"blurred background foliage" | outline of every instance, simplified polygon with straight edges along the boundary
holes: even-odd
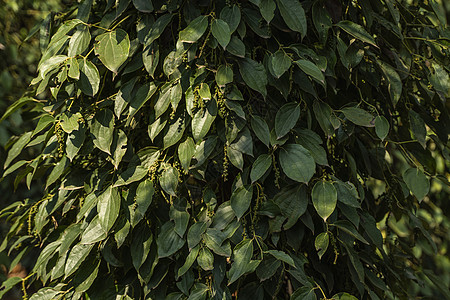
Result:
[[[438,151],[433,152],[433,157],[436,162],[437,173],[446,175],[441,179],[435,178],[431,180],[431,189],[429,195],[418,209],[417,215],[427,221],[427,227],[411,226],[412,222],[403,218],[397,221],[395,217],[385,217],[378,225],[386,241],[385,246],[391,251],[398,252],[399,256],[411,256],[415,262],[411,262],[411,266],[417,266],[417,261],[421,262],[421,270],[416,270],[422,277],[416,278],[414,274],[410,274],[412,279],[417,283],[410,292],[426,299],[436,299],[437,295],[448,295],[449,291],[445,290],[450,284],[450,206],[448,178],[449,179],[450,158],[447,147],[442,152]],[[0,116],[4,113],[9,105],[26,93],[29,84],[36,75],[37,64],[41,55],[41,49],[46,47],[46,43],[39,31],[40,25],[48,18],[63,12],[76,1],[50,0],[0,0]],[[0,124],[0,163],[5,160],[5,150],[12,137],[32,128],[35,121],[33,111],[18,110]],[[14,180],[10,177],[0,183],[0,210],[18,199],[41,197],[42,193],[39,187],[35,186],[29,191],[24,184],[17,183],[18,187],[14,193]],[[26,277],[28,266],[15,266],[14,258],[18,253],[12,252],[9,257],[4,251],[0,256],[0,284],[7,278],[13,276]],[[372,183],[374,191],[378,191],[379,195],[384,194],[384,183],[374,179]],[[418,238],[420,232],[436,243],[438,250],[437,256],[430,245],[426,240]],[[2,241],[9,229],[3,218],[0,224],[0,237]],[[446,11],[447,19],[450,19],[450,1],[440,0]],[[20,290],[15,290],[16,295],[10,295],[8,299],[17,299],[20,294]],[[30,157],[34,157],[35,148],[29,147]],[[398,155],[395,159],[403,165],[402,156]]]
[[[39,32],[40,24],[48,17],[55,13],[63,11],[69,5],[71,1],[51,0],[0,0],[0,116],[4,113],[9,106],[26,92],[30,82],[36,76],[37,65],[41,55],[41,44]],[[6,154],[4,149],[11,137],[21,133],[35,125],[32,112],[18,110],[0,124],[0,161],[3,162]],[[42,191],[36,188],[31,190],[19,187],[15,193],[13,188],[14,184],[12,177],[0,182],[0,209],[19,199],[38,197],[42,196]],[[0,253],[0,283],[7,278],[16,276],[23,277],[27,274],[26,266],[15,265],[14,260],[16,253],[9,256],[5,253]],[[0,237],[3,241],[4,236],[9,229],[9,225],[2,219],[0,223]],[[17,299],[18,291],[14,291],[2,299]],[[30,148],[31,153],[37,149]]]

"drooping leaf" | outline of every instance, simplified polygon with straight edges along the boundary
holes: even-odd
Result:
[[[313,205],[320,217],[326,221],[329,216],[334,212],[336,206],[337,200],[337,192],[334,186],[330,182],[324,181],[318,181],[314,186],[311,193]]]
[[[220,19],[216,19],[212,22],[211,27],[211,31],[213,35],[217,40],[222,47],[224,49],[225,49],[231,39],[231,32],[228,24],[224,21]]]
[[[291,58],[282,50],[278,50],[272,55],[271,60],[272,69],[270,70],[273,70],[273,74],[276,78],[280,78],[286,71],[288,71],[292,63]],[[268,0],[271,1],[273,0]]]
[[[208,17],[206,16],[199,16],[190,22],[186,28],[181,31],[180,30],[179,37],[180,41],[188,43],[195,43],[205,32],[207,28],[208,24]]]
[[[329,243],[329,237],[328,232],[321,232],[315,239],[315,248],[318,252],[319,259],[321,259],[324,254],[327,250]]]
[[[426,146],[426,138],[427,132],[426,128],[425,123],[418,113],[412,110],[409,111],[409,116],[410,128],[413,135],[418,141],[422,146],[425,150]]]
[[[375,119],[375,130],[377,135],[383,142],[385,138],[386,138],[389,133],[390,127],[388,120],[383,116],[377,116]]]
[[[99,90],[100,82],[100,76],[98,70],[94,64],[90,61],[85,59],[80,59],[78,60],[80,75],[78,83],[77,81],[78,86],[83,93],[89,96],[95,96]]]
[[[366,111],[362,109],[355,107],[346,107],[341,110],[347,119],[351,121],[353,123],[360,126],[371,127],[375,126],[374,125],[373,119],[374,119],[373,115]]]
[[[116,30],[104,33],[96,37],[97,45],[96,43],[95,51],[96,55],[98,55],[103,64],[112,72],[116,73],[120,66],[124,63],[128,56],[130,49],[130,41],[128,35],[124,30],[120,29],[116,29]]]
[[[253,194],[253,186],[241,186],[235,190],[231,196],[230,203],[231,201],[231,206],[237,217],[239,219],[243,216],[250,206]]]
[[[111,229],[115,222],[119,214],[121,199],[119,194],[118,189],[111,186],[109,186],[99,197],[97,204],[97,209],[100,223],[105,232],[107,232]]]
[[[308,75],[320,82],[323,85],[325,85],[325,78],[322,72],[317,65],[312,62],[308,60],[301,59],[293,62],[304,72]]]
[[[270,155],[266,154],[261,154],[255,161],[252,167],[251,171],[250,176],[252,183],[256,181],[262,177],[270,167],[272,163],[272,158]]]
[[[278,111],[275,117],[275,131],[278,139],[286,135],[296,124],[300,115],[300,107],[296,102],[291,102],[282,106]]]
[[[230,30],[230,33],[233,33],[237,28],[241,20],[241,12],[239,7],[236,4],[231,6],[226,6],[221,10],[220,15],[220,19],[224,20],[228,25]]]
[[[354,37],[364,42],[372,45],[376,47],[378,47],[373,37],[360,25],[352,22],[348,20],[344,20],[335,25],[339,27]]]
[[[252,116],[251,123],[252,128],[256,136],[268,147],[269,147],[270,139],[270,133],[269,128],[265,120],[259,116]]]
[[[429,181],[423,172],[417,168],[408,168],[403,174],[403,179],[410,190],[417,198],[420,201],[428,194],[430,189],[430,185]]]
[[[307,30],[307,21],[306,17],[305,12],[301,4],[298,0],[277,0],[278,8],[280,11],[281,15],[288,26],[291,30],[301,33],[302,38],[306,36]]]
[[[233,82],[233,71],[231,67],[227,65],[221,65],[218,69],[215,77],[216,81],[219,86],[224,86],[229,83]]]
[[[291,179],[300,182],[307,183],[315,173],[315,164],[314,160],[309,151],[302,146],[297,144],[289,144],[282,147],[279,153],[279,158],[281,167],[284,173]]]
[[[251,88],[257,91],[266,97],[267,93],[266,87],[267,83],[267,77],[266,72],[263,65],[249,58],[246,58],[239,61],[239,67],[240,73],[246,84]]]
[[[100,111],[96,114],[91,126],[91,133],[94,137],[93,141],[95,146],[106,153],[111,154],[110,148],[113,141],[114,125],[114,117],[112,111],[105,109]]]

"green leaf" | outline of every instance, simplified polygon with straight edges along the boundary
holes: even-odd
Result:
[[[281,15],[286,23],[287,26],[292,30],[300,33],[302,38],[304,38],[307,32],[307,21],[306,17],[305,12],[301,4],[298,0],[277,0],[278,5]]]
[[[197,246],[190,250],[190,251],[188,255],[185,260],[184,264],[178,269],[177,276],[180,277],[184,275],[190,268],[197,258],[199,251],[200,247],[198,246]]]
[[[427,132],[426,128],[425,123],[418,113],[412,110],[409,110],[409,116],[410,128],[413,135],[418,141],[421,144],[424,149],[426,148],[426,138]]]
[[[148,134],[151,140],[154,141],[157,136],[158,136],[165,127],[167,123],[167,120],[162,120],[162,118],[158,118],[158,119],[148,126]]]
[[[335,188],[332,183],[325,181],[320,181],[315,184],[312,190],[311,197],[312,195],[312,201],[315,208],[320,217],[322,217],[325,221],[334,211],[336,206],[337,200],[337,192]]]
[[[343,20],[336,24],[339,27],[354,37],[364,42],[372,45],[376,47],[378,47],[375,42],[374,38],[360,25],[352,22],[348,20]]]
[[[351,207],[358,208],[360,208],[361,204],[359,203],[357,199],[359,198],[358,192],[353,184],[349,182],[345,183],[339,180],[338,180],[334,182],[334,186],[336,189],[337,193],[337,197],[339,201]]]
[[[97,277],[99,269],[100,264],[101,260],[97,260],[97,262],[93,263],[90,261],[86,262],[79,270],[76,274],[73,280],[74,286],[75,286],[75,290],[77,293],[81,293],[87,291],[93,283],[94,281]]]
[[[83,93],[89,96],[93,96],[96,95],[99,89],[100,82],[100,78],[98,70],[92,62],[85,59],[80,59],[78,60],[80,75],[78,83],[77,81],[78,86]]]
[[[138,271],[144,263],[150,253],[151,245],[153,241],[153,236],[146,223],[139,226],[133,232],[133,238],[131,242],[130,252],[131,252],[132,263],[135,269]]]
[[[127,141],[128,141],[127,137],[124,132],[120,129],[119,129],[118,133],[115,134],[114,137],[111,149],[113,150],[113,163],[116,170],[117,170],[120,163],[127,150]]]
[[[23,280],[21,277],[9,277],[9,278],[4,281],[3,281],[2,285],[0,289],[0,297],[2,297],[17,284]]]
[[[126,60],[128,56],[130,49],[130,41],[128,35],[124,30],[120,29],[115,29],[117,30],[107,32],[96,37],[97,45],[96,43],[95,51],[102,63],[111,71],[115,73]]]
[[[293,62],[304,72],[318,81],[324,86],[325,86],[325,78],[322,72],[318,66],[312,62],[308,60],[301,59]]]
[[[233,251],[233,264],[228,272],[228,276],[229,280],[228,285],[230,285],[238,279],[247,272],[251,259],[253,255],[253,244],[251,239],[245,239],[236,246]]]
[[[8,107],[3,115],[0,120],[0,122],[4,121],[7,118],[13,113],[28,103],[36,100],[30,97],[21,97],[20,99],[16,101]]]
[[[162,88],[159,96],[154,106],[155,114],[155,118],[159,118],[167,109],[172,102],[173,110],[175,111],[178,105],[178,104],[182,97],[182,91],[180,83],[176,84],[170,82],[165,84]]]
[[[243,79],[248,86],[254,90],[255,90],[262,94],[265,99],[267,93],[266,86],[268,82],[266,73],[265,69],[263,65],[249,58],[246,58],[239,61],[239,67],[240,73]]]
[[[283,216],[287,218],[287,222],[282,226],[286,230],[294,226],[297,222],[300,217],[306,212],[308,204],[308,196],[307,191],[305,185],[298,185],[294,186],[283,187],[281,191],[274,196],[273,201],[279,208]]]
[[[103,109],[98,112],[95,116],[90,129],[91,133],[94,137],[93,142],[96,147],[105,152],[111,155],[110,149],[113,141],[114,125],[114,116],[112,112],[108,109]]]
[[[233,82],[233,71],[231,67],[227,65],[221,65],[218,69],[216,74],[215,79],[218,85],[222,87],[229,83]]]
[[[373,119],[374,119],[373,115],[362,109],[355,107],[346,107],[341,110],[345,117],[353,123],[360,126],[371,127],[375,126],[374,125]]]
[[[328,165],[327,153],[324,148],[320,145],[322,144],[322,140],[318,134],[311,130],[307,129],[302,129],[297,131],[298,133],[298,143],[308,150],[311,154],[317,164],[324,165]]]
[[[237,217],[239,219],[243,216],[250,206],[253,194],[253,186],[241,186],[234,191],[231,196],[230,203],[231,201],[231,206]]]
[[[30,298],[30,300],[50,300],[57,299],[57,295],[62,293],[62,291],[58,291],[54,289],[45,287],[41,289],[37,292],[33,294]]]
[[[252,115],[251,122],[251,126],[256,136],[268,147],[269,147],[270,139],[270,133],[269,128],[265,120],[259,116],[255,115]]]
[[[179,32],[179,40],[183,42],[190,43],[194,43],[199,39],[200,39],[205,32],[207,28],[208,24],[208,16],[203,15],[196,18],[190,22],[186,28]]]
[[[146,179],[139,184],[136,190],[135,207],[134,205],[133,215],[130,221],[131,226],[134,227],[144,218],[146,212],[147,212],[148,208],[152,202],[152,199],[155,191],[153,183],[150,179]]]
[[[158,250],[158,254],[159,258],[167,257],[170,256],[176,252],[184,245],[185,241],[175,232],[174,228],[174,224],[170,221],[168,221],[161,227],[161,231],[157,239]]]
[[[333,125],[331,122],[332,115],[332,111],[331,107],[327,104],[321,101],[315,101],[313,105],[313,110],[317,120],[320,126],[324,132],[328,137],[331,137],[334,133],[335,130]]]
[[[116,220],[119,214],[121,199],[118,189],[110,186],[98,197],[97,210],[98,214],[100,223],[105,232],[109,232]]]
[[[68,277],[76,271],[81,264],[87,257],[89,253],[93,247],[93,244],[89,245],[87,245],[79,243],[72,248],[69,254],[65,265],[64,274],[65,274],[64,279],[68,278]]]
[[[377,61],[383,73],[388,85],[388,89],[391,99],[392,102],[394,106],[395,107],[399,100],[401,96],[402,92],[402,82],[397,72],[393,67],[386,63],[382,61],[379,60]]]
[[[296,181],[301,182],[307,183],[311,179],[315,172],[315,164],[314,160],[309,151],[302,146],[297,144],[289,144],[282,147],[279,154],[280,165],[283,171],[289,178]]]
[[[296,102],[291,102],[282,106],[278,111],[275,117],[275,132],[278,139],[286,135],[296,124],[299,118],[300,114],[300,106]]]
[[[159,38],[165,29],[172,19],[173,15],[174,14],[168,13],[170,14],[164,14],[157,19],[150,29],[144,40],[144,43],[146,47],[152,44],[155,40]]]
[[[130,166],[130,167],[120,174],[118,180],[114,183],[114,187],[116,187],[126,185],[140,180],[146,176],[148,172],[148,169],[140,166]]]
[[[288,71],[291,65],[291,58],[282,50],[277,50],[271,57],[271,64],[272,66],[271,71],[273,76],[277,78],[279,78],[287,71]],[[273,0],[268,0],[271,1]]]
[[[178,149],[178,155],[182,168],[188,172],[191,161],[191,157],[192,158],[195,152],[195,144],[191,137],[188,137],[184,142],[179,144]]]
[[[222,47],[224,49],[225,49],[231,39],[231,32],[228,24],[224,21],[220,19],[216,19],[212,22],[211,26],[211,30],[213,35],[217,40]]]
[[[315,300],[317,299],[315,293],[315,287],[301,286],[303,287],[298,288],[291,296],[290,300]]]
[[[168,166],[162,173],[159,179],[161,187],[164,191],[170,195],[175,196],[176,196],[176,191],[178,183],[178,180],[179,174],[177,169],[171,166]]]
[[[177,234],[181,237],[183,237],[188,225],[190,217],[189,213],[187,211],[189,205],[188,204],[185,198],[174,198],[173,203],[170,208],[169,215],[170,219],[175,222],[175,227],[174,229]]]
[[[319,252],[317,253],[319,258],[320,260],[321,258],[326,251],[328,247],[329,243],[329,236],[328,232],[322,232],[316,237],[315,242],[315,249]]]
[[[261,154],[255,161],[252,166],[250,176],[252,183],[253,183],[262,177],[267,171],[270,167],[272,163],[272,159],[271,155],[267,154]]]
[[[46,183],[46,189],[54,183],[59,179],[61,178],[61,176],[67,168],[69,164],[69,161],[68,161],[66,156],[63,156],[61,159],[55,166],[49,175],[48,175]]]
[[[142,54],[142,58],[144,66],[146,70],[149,74],[151,76],[154,78],[154,74],[158,65],[160,56],[158,44],[151,44],[153,45],[146,46],[143,51]]]
[[[271,255],[277,259],[286,263],[295,268],[296,267],[294,261],[289,255],[282,251],[276,250],[267,250],[269,251],[264,251],[264,253],[267,253]]]
[[[198,141],[204,138],[209,131],[217,115],[217,104],[215,100],[211,99],[207,105],[206,109],[199,109],[195,114],[191,122],[192,134],[195,141]]]
[[[4,164],[4,168],[7,168],[10,164],[22,151],[24,147],[28,144],[31,139],[32,135],[32,132],[28,132],[24,134],[23,134],[14,144],[8,152],[8,155],[6,159]]]
[[[74,57],[78,55],[82,55],[88,48],[91,40],[91,36],[89,31],[86,27],[82,30],[77,30],[72,36],[69,41],[68,54],[69,57]]]
[[[204,247],[199,252],[197,259],[197,261],[199,265],[203,270],[208,271],[213,269],[214,267],[214,257],[210,250],[209,249]]]
[[[259,4],[260,13],[267,22],[269,24],[274,17],[276,6],[275,2],[272,0],[261,0]]]
[[[168,128],[166,127],[163,140],[164,149],[166,149],[175,144],[181,139],[184,133],[186,127],[184,115],[180,115]]]
[[[224,20],[228,25],[230,30],[230,33],[232,33],[237,29],[239,24],[241,20],[241,12],[239,6],[235,4],[231,6],[226,6],[221,10],[220,15],[220,19]]]
[[[364,243],[368,245],[370,245],[369,244],[365,238],[364,240],[364,238],[349,221],[345,220],[339,220],[335,222],[334,221],[333,226],[337,226],[336,227]]]
[[[403,179],[411,192],[416,196],[419,201],[423,200],[425,196],[429,193],[430,188],[430,184],[428,179],[422,171],[417,168],[408,168],[403,174]]]
[[[230,41],[228,45],[226,50],[230,53],[238,57],[243,58],[245,57],[245,51],[246,49],[244,44],[238,37],[234,36],[232,36]]]
[[[192,249],[198,245],[202,238],[202,234],[207,230],[208,224],[200,221],[200,222],[195,223],[189,228],[187,236],[187,240],[189,249]]]
[[[78,121],[83,116],[79,112],[75,114],[69,113],[62,113],[60,121],[61,129],[67,133],[71,133],[74,130],[78,130],[79,126]]]
[[[133,0],[133,3],[137,10],[144,13],[150,13],[152,12],[154,8],[151,0]]]
[[[377,116],[375,119],[375,131],[377,135],[383,142],[385,138],[386,138],[389,133],[390,127],[390,125],[387,119],[383,116]]]
[[[129,126],[133,118],[136,114],[143,106],[154,94],[156,92],[157,88],[154,82],[150,82],[141,86],[137,91],[135,95],[130,102],[129,113],[127,120],[126,126]]]

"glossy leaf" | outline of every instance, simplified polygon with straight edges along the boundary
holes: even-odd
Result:
[[[307,183],[311,179],[315,172],[315,164],[314,160],[309,151],[300,145],[296,144],[290,144],[283,146],[279,153],[279,158],[281,167],[284,173],[291,179],[296,181],[301,182]]]
[[[314,207],[321,218],[326,221],[329,216],[334,212],[336,206],[337,200],[337,193],[335,188],[330,182],[324,181],[320,181],[315,184],[312,190],[311,197],[312,195],[312,200]]]
[[[291,30],[301,33],[302,38],[306,35],[307,29],[307,24],[305,12],[301,4],[298,0],[277,0],[278,8],[280,11],[281,15],[288,26]]]
[[[270,167],[272,163],[272,158],[270,155],[266,154],[262,154],[257,158],[253,164],[251,171],[250,176],[252,183],[256,181],[262,177]]]
[[[231,201],[231,206],[237,217],[239,219],[243,216],[250,206],[253,194],[253,186],[241,186],[235,190],[231,196],[230,203]]]
[[[300,107],[296,102],[291,102],[282,106],[278,111],[275,117],[275,131],[278,139],[286,135],[296,124],[299,118],[300,114]]]

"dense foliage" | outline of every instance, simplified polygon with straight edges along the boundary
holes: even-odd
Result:
[[[45,48],[30,90],[4,113],[3,120],[19,109],[39,120],[34,128],[8,142],[3,178],[15,175],[14,188],[44,188],[44,197],[21,199],[2,210],[0,216],[12,225],[0,248],[15,255],[15,262],[35,257],[27,279],[13,277],[4,282],[0,295],[18,283],[32,299],[311,299],[322,298],[345,299],[368,299],[430,297],[450,299],[448,196],[448,139],[450,124],[447,102],[450,96],[450,34],[445,8],[440,1],[342,0],[159,1],[139,0],[100,1],[86,0],[63,13],[50,15],[39,27],[40,39]]]

